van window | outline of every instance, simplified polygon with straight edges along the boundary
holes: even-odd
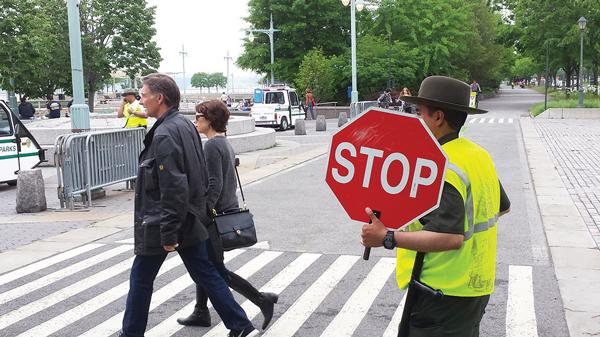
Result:
[[[265,100],[265,104],[285,104],[284,93],[282,92],[267,92],[266,95]]]
[[[12,135],[11,128],[11,126],[8,114],[7,113],[3,108],[0,108],[0,136]]]
[[[299,106],[299,100],[297,95],[296,92],[290,92],[290,105],[293,106]]]

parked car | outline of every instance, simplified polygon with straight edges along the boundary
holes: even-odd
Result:
[[[295,89],[285,85],[273,85],[266,89],[254,89],[254,103],[249,117],[254,117],[256,126],[263,126],[274,127],[284,131],[290,128],[294,128],[296,120],[305,118],[305,113],[302,108],[300,100]]]

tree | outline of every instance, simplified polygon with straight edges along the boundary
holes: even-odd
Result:
[[[80,6],[83,58],[84,78],[88,92],[88,102],[90,111],[93,111],[94,101],[94,94],[100,84],[109,77],[112,70],[121,69],[130,77],[155,72],[162,60],[156,42],[151,41],[157,31],[153,28],[156,6],[147,7],[147,0],[114,1],[110,0],[80,0]]]
[[[309,88],[314,97],[317,102],[322,102],[332,100],[335,94],[335,74],[332,59],[324,56],[322,49],[315,48],[305,55],[304,59],[299,67],[298,76],[294,85],[301,90],[298,91],[301,97],[304,97],[304,89]]]
[[[216,72],[218,73],[215,73],[209,74],[208,80],[210,86],[214,86],[217,92],[219,87],[225,87],[227,84],[227,77],[221,73]]]
[[[350,19],[349,8],[342,5],[339,0],[306,1],[302,0],[250,0],[248,3],[250,15],[246,19],[252,29],[269,29],[270,15],[273,15],[274,28],[282,31],[274,33],[274,76],[280,80],[293,83],[298,75],[298,69],[306,54],[315,47],[322,49],[325,56],[341,55],[350,44]],[[262,33],[255,33],[255,41],[244,41],[245,52],[238,58],[236,63],[239,67],[257,72],[266,76],[270,76],[271,65],[269,36]]]
[[[204,88],[208,88],[210,94],[210,88],[211,86],[209,82],[209,74],[208,74],[204,72],[200,72],[194,74],[191,79],[191,86],[195,88],[200,88],[200,89]]]

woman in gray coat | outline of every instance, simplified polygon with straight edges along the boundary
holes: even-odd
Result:
[[[236,194],[237,184],[235,169],[235,154],[224,134],[229,117],[229,111],[224,103],[216,99],[201,103],[196,106],[196,116],[195,123],[197,131],[206,135],[208,140],[204,145],[204,150],[208,172],[208,208],[220,213],[238,209],[238,199]],[[245,279],[227,269],[223,262],[223,249],[214,224],[208,227],[210,239],[206,242],[209,257],[218,271],[230,287],[248,299],[260,308],[264,316],[264,322],[261,329],[266,329],[272,318],[274,306],[278,299],[278,294],[260,292]],[[196,304],[193,312],[189,317],[177,319],[178,323],[185,325],[203,326],[207,327],[211,325],[210,313],[207,307],[207,294],[202,286],[196,284]]]

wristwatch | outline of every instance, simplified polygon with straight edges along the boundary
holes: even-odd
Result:
[[[384,237],[383,242],[382,240],[383,246],[384,248],[388,249],[392,250],[391,249],[395,248],[396,244],[394,237],[394,231],[388,231]]]

